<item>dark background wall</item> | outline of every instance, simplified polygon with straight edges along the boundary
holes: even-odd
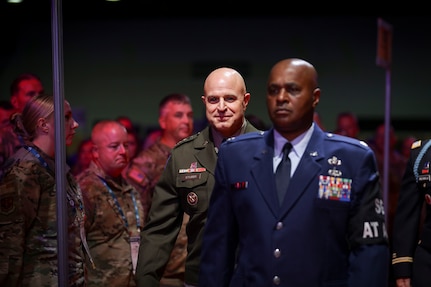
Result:
[[[93,122],[99,119],[128,115],[143,128],[157,125],[157,105],[162,96],[172,92],[182,92],[191,96],[196,119],[204,117],[203,106],[200,99],[204,78],[214,67],[226,65],[236,68],[243,74],[252,98],[247,112],[257,115],[269,124],[265,104],[265,92],[266,78],[271,67],[278,60],[289,57],[301,57],[313,63],[319,72],[322,95],[318,110],[328,131],[334,128],[336,114],[342,111],[354,111],[360,120],[363,137],[369,137],[376,125],[384,120],[386,89],[390,88],[392,122],[401,137],[406,135],[429,136],[431,98],[429,94],[431,37],[429,18],[422,16],[399,16],[383,15],[357,16],[269,15],[265,13],[249,16],[243,14],[202,16],[164,13],[161,8],[152,14],[147,10],[140,13],[138,6],[109,9],[103,6],[80,10],[65,4],[62,8],[62,34],[64,78],[64,95],[70,102],[81,124],[80,133],[83,137],[89,134]],[[26,7],[25,11],[0,5],[1,27],[0,82],[0,99],[9,99],[9,87],[14,77],[23,72],[33,72],[41,76],[47,91],[52,92],[52,64],[51,13],[49,1],[43,5]],[[377,21],[380,17],[393,26],[392,67],[390,72],[376,65]]]

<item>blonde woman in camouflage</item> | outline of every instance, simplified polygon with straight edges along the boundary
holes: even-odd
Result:
[[[6,172],[0,184],[0,286],[28,286],[49,287],[58,285],[57,234],[57,213],[55,179],[55,143],[54,100],[52,96],[46,95],[39,95],[32,98],[26,105],[21,114],[15,114],[12,120],[15,128],[15,132],[23,138],[24,145],[8,160]],[[68,262],[69,286],[85,286],[85,271],[84,256],[82,247],[85,242],[85,233],[81,232],[84,216],[81,192],[67,166],[66,175],[67,179],[65,189],[68,201],[67,205],[68,231]],[[64,120],[65,144],[70,146],[78,124],[73,118],[70,104],[65,100],[64,105]]]

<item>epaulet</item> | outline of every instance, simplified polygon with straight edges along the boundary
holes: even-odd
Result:
[[[194,134],[181,140],[176,144],[174,148],[179,146],[183,144],[191,141],[195,139],[200,133],[201,132],[198,132]]]
[[[421,147],[422,143],[422,140],[419,140],[415,141],[413,144],[412,142],[411,149],[415,149],[419,147]]]
[[[231,137],[226,140],[226,142],[236,142],[241,141],[254,139],[261,138],[265,133],[265,131],[252,131],[254,132],[250,132],[237,136]]]
[[[326,132],[325,134],[327,139],[344,142],[358,146],[368,147],[368,145],[365,141],[354,138],[349,137],[341,135],[336,134],[334,133]]]

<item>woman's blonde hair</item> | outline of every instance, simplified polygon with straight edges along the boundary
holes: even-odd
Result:
[[[26,141],[32,141],[36,135],[36,129],[39,119],[43,118],[48,120],[52,115],[54,111],[54,99],[52,95],[43,94],[34,97],[30,99],[25,106],[21,114],[17,113],[13,115],[11,119],[14,126],[14,131]]]

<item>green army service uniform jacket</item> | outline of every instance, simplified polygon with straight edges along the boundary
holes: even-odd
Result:
[[[203,230],[206,220],[210,197],[214,184],[214,174],[217,158],[217,153],[210,132],[210,127],[206,127],[202,131],[179,142],[173,149],[164,171],[154,190],[153,198],[148,220],[141,233],[141,241],[136,275],[138,286],[153,287],[159,287],[159,282],[182,224],[184,211],[190,216],[187,228],[188,245],[187,247],[188,253],[186,261],[185,283],[192,285],[197,285],[198,281],[201,245]],[[247,121],[243,129],[245,133],[258,130]]]

